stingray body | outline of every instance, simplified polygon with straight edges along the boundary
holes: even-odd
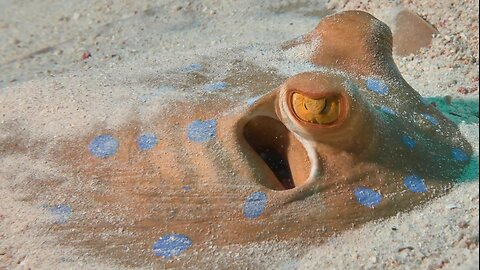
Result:
[[[433,107],[423,102],[421,96],[402,78],[393,61],[391,32],[386,25],[365,12],[349,11],[325,17],[311,33],[287,45],[291,47],[313,42],[317,45],[310,61],[323,69],[299,74],[288,79],[268,94],[235,113],[220,114],[221,108],[236,106],[234,101],[207,100],[201,103],[177,102],[171,107],[183,108],[187,115],[167,111],[147,130],[134,120],[119,130],[97,130],[81,140],[67,141],[55,151],[58,163],[83,186],[72,192],[72,201],[67,201],[76,217],[56,227],[69,241],[131,265],[143,265],[147,262],[193,264],[205,247],[248,243],[264,240],[303,238],[307,242],[320,241],[331,235],[375,219],[381,219],[409,209],[445,192],[460,175],[471,157],[472,150],[455,125]]]

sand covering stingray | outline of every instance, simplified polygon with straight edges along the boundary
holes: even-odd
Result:
[[[74,241],[100,254],[115,258],[129,265],[143,265],[153,262],[171,265],[195,265],[195,256],[201,256],[204,247],[211,244],[219,246],[272,239],[306,238],[310,241],[320,241],[334,234],[372,220],[390,216],[413,207],[446,192],[456,178],[460,177],[472,154],[471,147],[462,136],[455,125],[432,106],[425,103],[417,92],[402,78],[393,61],[391,32],[386,25],[365,12],[349,11],[325,17],[312,32],[283,46],[287,48],[311,43],[315,48],[311,60],[319,69],[291,77],[275,90],[234,114],[218,114],[220,109],[240,105],[230,100],[206,100],[202,102],[175,101],[170,106],[185,109],[181,112],[159,114],[154,126],[145,132],[140,123],[133,121],[118,130],[98,130],[80,140],[66,141],[48,154],[70,175],[85,185],[71,202],[66,202],[74,211],[84,213],[84,218],[71,220],[55,226],[56,230],[65,232],[67,241]],[[100,235],[111,233],[107,244]],[[102,219],[92,209],[103,209]],[[179,256],[177,261],[164,260]],[[120,229],[129,233],[115,234]],[[12,151],[20,151],[12,145]]]

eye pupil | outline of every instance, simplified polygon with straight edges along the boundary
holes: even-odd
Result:
[[[328,100],[325,101],[325,106],[323,108],[320,113],[323,114],[327,112],[330,107],[331,106],[329,106],[331,102]]]
[[[313,99],[298,93],[294,93],[291,97],[292,106],[295,114],[299,118],[304,121],[312,123],[326,125],[334,123],[338,119],[339,113],[339,97],[326,97],[317,99]]]

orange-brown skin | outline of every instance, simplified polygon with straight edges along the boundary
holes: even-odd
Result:
[[[401,76],[395,66],[392,55],[392,35],[388,26],[366,12],[358,11],[346,11],[329,16],[320,21],[316,28],[300,40],[300,43],[318,41],[320,45],[316,49],[312,57],[312,62],[319,66],[331,67],[364,76],[377,75],[391,77]]]
[[[74,217],[68,222],[54,228],[63,233],[67,241],[88,248],[91,252],[113,258],[128,265],[185,266],[198,266],[204,255],[202,251],[208,245],[244,244],[262,240],[303,238],[308,243],[320,242],[328,236],[373,220],[390,216],[413,207],[445,192],[462,172],[467,162],[455,162],[451,156],[452,147],[461,148],[470,158],[472,150],[455,125],[434,108],[422,103],[419,95],[402,79],[391,57],[391,34],[388,27],[367,13],[352,11],[326,17],[303,41],[321,40],[312,58],[313,63],[325,67],[330,71],[302,73],[291,77],[276,89],[239,113],[221,114],[219,108],[245,107],[230,100],[218,99],[196,103],[178,102],[170,104],[175,109],[188,107],[188,114],[162,113],[148,130],[158,135],[158,144],[149,151],[139,151],[135,140],[144,128],[134,120],[119,130],[98,130],[81,140],[65,141],[62,146],[48,154],[49,158],[61,165],[66,176],[76,178],[78,185],[62,191],[72,195],[64,200],[73,207]],[[340,113],[337,121],[326,126],[305,122],[293,113],[291,99],[293,91],[315,99],[335,95],[340,99]],[[173,232],[188,235],[194,244],[174,262],[155,257],[151,251],[152,245],[162,235]],[[201,144],[187,139],[187,128],[194,119],[217,119],[216,137]],[[114,156],[100,158],[91,155],[87,146],[98,134],[109,134],[119,139],[119,147]],[[275,152],[286,161],[292,177],[289,182],[278,178],[258,153],[267,150]],[[265,210],[257,218],[246,218],[243,208],[247,197],[257,191],[263,192],[267,199]],[[363,206],[353,194],[357,187],[368,187],[382,195],[382,201],[373,207]],[[420,175],[427,185],[427,193],[412,193],[403,183],[404,177],[413,173]],[[367,81],[372,78],[383,83],[390,89],[386,96],[368,90]],[[401,141],[404,133],[414,137],[418,145],[412,151]],[[436,118],[440,124],[433,125],[421,117],[426,113]],[[396,112],[394,116],[379,112],[379,106],[387,106]]]

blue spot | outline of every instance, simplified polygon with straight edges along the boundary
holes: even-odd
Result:
[[[359,187],[354,190],[354,194],[358,202],[364,206],[373,208],[374,207],[379,204],[382,200],[382,195],[379,193],[369,188],[363,187]]]
[[[244,216],[247,218],[256,218],[260,216],[264,211],[266,206],[267,201],[267,197],[265,193],[263,192],[258,191],[252,193],[248,196],[246,200],[243,208]]]
[[[404,183],[405,187],[406,187],[413,192],[418,193],[423,193],[427,191],[427,188],[425,184],[423,179],[416,175],[409,175],[404,178]]]
[[[403,143],[407,146],[408,149],[413,150],[416,146],[417,145],[416,141],[411,138],[410,137],[406,135],[402,135],[402,139]]]
[[[187,236],[183,234],[171,233],[173,234],[168,234],[163,236],[153,244],[152,248],[154,255],[168,259],[172,257],[176,256],[180,254],[189,248],[192,244],[191,239]]]
[[[175,92],[176,90],[177,89],[173,86],[169,85],[160,85],[149,93],[139,96],[138,98],[141,102],[146,103],[154,100],[166,93],[171,92]]]
[[[366,80],[366,84],[367,88],[368,89],[379,94],[384,95],[388,94],[389,90],[387,85],[382,81],[371,78],[369,78]]]
[[[151,149],[157,145],[158,141],[156,135],[152,133],[147,133],[140,135],[137,139],[137,144],[141,151],[142,150],[147,150]]]
[[[427,106],[431,105],[431,104],[428,99],[424,97],[420,97],[420,101],[425,105]]]
[[[70,206],[69,205],[61,204],[59,205],[48,207],[48,208],[54,218],[56,223],[66,223],[71,216],[72,214],[72,210]]]
[[[247,104],[249,107],[256,103],[256,101],[257,101],[264,95],[260,95],[260,96],[253,97],[247,100]]]
[[[188,186],[183,186],[182,188],[184,192],[186,192],[190,191],[190,187]]]
[[[190,65],[183,68],[182,67],[182,71],[187,73],[190,72],[198,71],[202,69],[202,65],[197,63],[194,63],[190,64]]]
[[[465,162],[469,160],[469,158],[467,154],[462,150],[459,148],[453,148],[451,152],[452,153],[452,157],[457,161],[461,162]]]
[[[429,114],[422,114],[424,118],[432,124],[438,126],[440,123],[437,118],[436,118],[433,116]]]
[[[390,115],[396,115],[395,111],[391,108],[386,106],[381,106],[379,109],[380,111]]]
[[[216,133],[217,122],[213,119],[209,119],[211,120],[202,121],[198,120],[193,121],[188,127],[187,132],[188,139],[195,142],[206,142],[210,140],[215,137]]]
[[[88,147],[89,151],[95,156],[100,158],[104,158],[109,157],[115,154],[119,145],[116,139],[110,135],[100,135],[96,137],[95,137],[90,143]]]
[[[203,89],[208,92],[211,92],[224,89],[229,86],[228,85],[228,84],[224,82],[214,82],[216,83],[212,83],[204,85]]]

